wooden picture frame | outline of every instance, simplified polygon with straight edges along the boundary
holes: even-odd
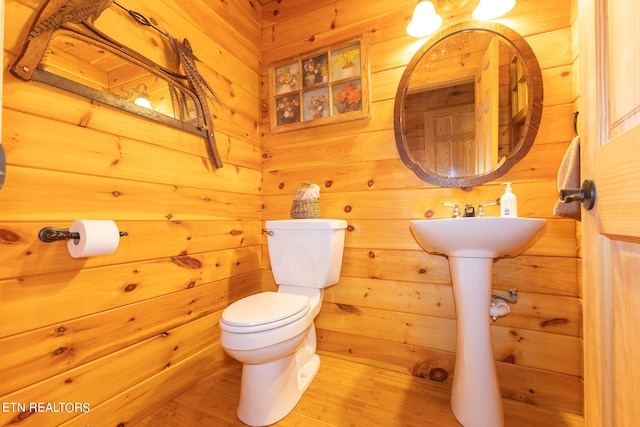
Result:
[[[369,66],[368,38],[364,37],[343,42],[293,58],[269,65],[269,96],[270,128],[272,134],[317,126],[365,118],[370,117]]]

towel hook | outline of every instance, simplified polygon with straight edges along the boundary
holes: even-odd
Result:
[[[578,123],[578,118],[579,112],[577,111],[575,112],[574,113],[573,127],[574,129],[574,136],[578,136],[578,126],[577,121]]]
[[[576,201],[582,202],[583,207],[587,210],[594,208],[596,197],[596,191],[594,182],[591,180],[584,180],[580,189],[561,189],[559,192],[559,198],[564,203],[570,203]]]

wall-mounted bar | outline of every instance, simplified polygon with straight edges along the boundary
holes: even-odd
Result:
[[[42,228],[38,234],[41,241],[48,243],[61,240],[66,241],[66,245],[70,255],[74,258],[112,254],[118,248],[121,237],[129,235],[128,233],[119,230],[115,222],[111,220],[75,220],[68,229],[49,227]]]
[[[45,227],[40,230],[38,236],[41,241],[48,243],[56,241],[74,239],[80,239],[80,233],[76,232],[72,232],[68,229],[64,229],[51,227]],[[120,237],[128,236],[128,232],[120,231],[119,233]]]

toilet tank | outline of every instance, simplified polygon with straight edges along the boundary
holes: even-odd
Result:
[[[346,220],[328,219],[290,219],[266,221],[266,229],[268,233],[268,248],[272,272],[276,283],[280,285],[302,286],[317,288],[324,288],[337,283],[340,275],[343,256],[344,241],[347,224]]]

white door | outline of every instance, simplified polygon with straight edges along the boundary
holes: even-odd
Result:
[[[636,0],[579,0],[580,76],[580,113],[582,177],[595,180],[597,199],[594,210],[583,212],[583,256],[585,419],[587,427],[640,426],[640,286],[640,3]]]

